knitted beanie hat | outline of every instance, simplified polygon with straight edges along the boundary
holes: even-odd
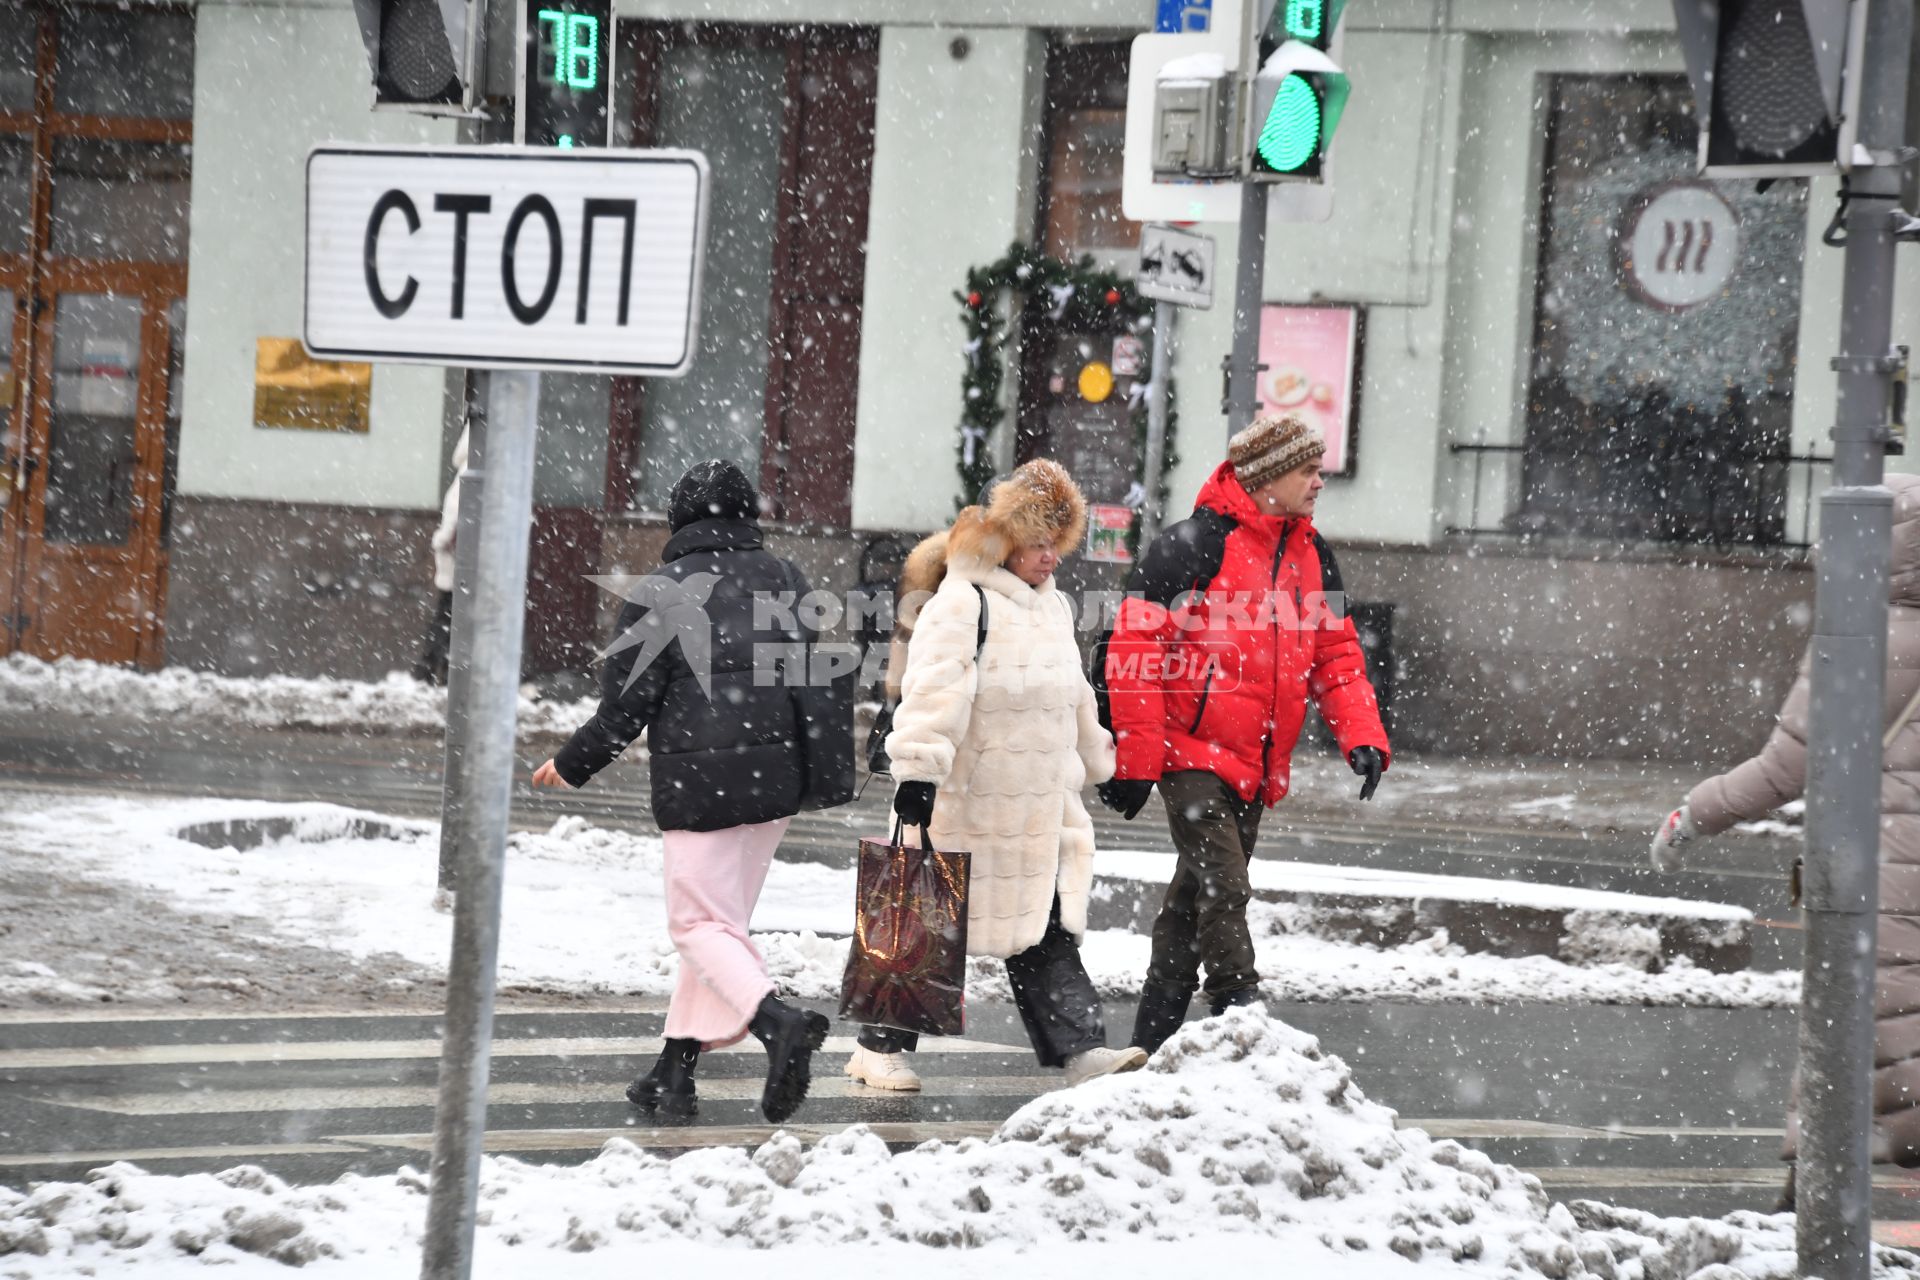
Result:
[[[1323,455],[1326,447],[1320,436],[1297,417],[1268,414],[1260,417],[1229,440],[1228,456],[1240,485],[1250,493],[1277,477]]]
[[[696,521],[715,518],[734,519],[754,519],[758,512],[757,495],[744,473],[733,463],[722,460],[710,460],[691,467],[676,483],[669,497],[668,517],[670,530],[676,531]]]

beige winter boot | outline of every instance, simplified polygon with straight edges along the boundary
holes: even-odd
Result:
[[[903,1092],[916,1092],[922,1089],[921,1079],[908,1064],[905,1053],[882,1053],[857,1045],[845,1068],[845,1074],[856,1082],[880,1090]]]
[[[1145,1050],[1138,1047],[1128,1046],[1119,1049],[1104,1047],[1087,1050],[1068,1057],[1065,1067],[1068,1085],[1076,1085],[1100,1076],[1138,1070],[1146,1064],[1148,1056]]]

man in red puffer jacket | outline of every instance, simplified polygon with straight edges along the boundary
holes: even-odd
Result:
[[[1249,867],[1262,807],[1273,807],[1289,790],[1291,756],[1312,697],[1370,798],[1391,756],[1332,552],[1311,525],[1325,445],[1298,417],[1264,416],[1231,439],[1228,458],[1202,487],[1193,516],[1163,531],[1140,558],[1105,651],[1103,669],[1118,763],[1115,779],[1099,787],[1102,800],[1131,820],[1159,784],[1179,859],[1153,930],[1153,953],[1131,1043],[1152,1052],[1182,1023],[1204,963],[1211,1012],[1257,1001],[1259,979],[1245,913],[1250,895]]]

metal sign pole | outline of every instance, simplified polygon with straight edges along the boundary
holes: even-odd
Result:
[[[437,886],[444,893],[458,890],[458,851],[464,847],[464,772],[470,728],[469,679],[471,660],[471,619],[486,465],[486,410],[490,373],[485,370],[468,370],[464,407],[468,433],[468,468],[455,479],[460,488],[455,547],[455,588],[449,651],[444,749],[441,840]],[[491,117],[482,121],[461,121],[458,134],[463,144],[498,142],[511,135],[503,123]]]
[[[1799,1026],[1799,1131],[1796,1178],[1798,1274],[1833,1280],[1866,1280],[1872,1269],[1871,1133],[1873,1122],[1874,1015],[1884,688],[1892,500],[1883,483],[1897,357],[1890,346],[1895,259],[1894,220],[1901,187],[1899,166],[1889,162],[1853,168],[1849,177],[1839,354],[1832,363],[1839,375],[1832,486],[1822,495],[1810,683],[1805,879],[1805,964]],[[1912,0],[1872,0],[1866,37],[1847,50],[1849,78],[1861,88],[1860,151],[1891,158],[1904,143],[1907,63],[1912,42]]]
[[[1226,394],[1223,409],[1227,416],[1229,436],[1250,424],[1259,411],[1258,376],[1263,367],[1259,362],[1259,336],[1264,293],[1264,271],[1268,194],[1267,184],[1251,181],[1242,183],[1234,304],[1232,353],[1226,364]]]
[[[1171,340],[1176,307],[1163,299],[1155,302],[1151,356],[1151,378],[1147,388],[1148,423],[1143,478],[1145,497],[1140,519],[1139,545],[1142,553],[1159,532],[1164,516],[1159,497],[1163,470],[1170,389]]]
[[[423,1280],[466,1280],[471,1271],[475,1211],[484,1131],[507,828],[515,764],[514,743],[531,513],[539,374],[497,370],[490,376],[487,453],[490,477],[479,531],[470,656],[471,741],[462,778],[463,846],[457,853],[461,877],[456,900],[422,1269]]]
[[[457,891],[459,850],[467,844],[464,832],[464,779],[471,725],[470,680],[472,665],[472,620],[481,519],[485,494],[486,414],[470,400],[468,418],[468,465],[455,479],[459,492],[454,552],[455,578],[449,649],[444,740],[441,837],[437,889],[448,892]],[[476,380],[484,384],[485,374],[476,370]]]

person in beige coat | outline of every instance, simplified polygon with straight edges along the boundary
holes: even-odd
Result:
[[[903,573],[902,615],[910,632],[904,664],[894,663],[901,698],[886,745],[898,786],[894,807],[905,824],[927,827],[935,847],[971,852],[967,950],[1005,960],[1013,997],[1042,1066],[1064,1068],[1072,1082],[1145,1065],[1144,1051],[1107,1048],[1099,998],[1079,957],[1092,881],[1093,829],[1081,789],[1112,777],[1115,746],[1099,723],[1094,693],[1082,669],[1071,607],[1052,579],[1057,561],[1077,546],[1085,530],[1086,502],[1064,468],[1044,458],[1026,464],[992,488],[986,504],[963,509],[952,528],[917,545]],[[901,1056],[917,1042],[910,1033],[868,1026],[846,1074],[874,1087],[912,1090],[919,1081]]]
[[[1894,494],[1889,616],[1882,730],[1891,734],[1884,751],[1875,994],[1876,1018],[1873,1160],[1920,1168],[1920,716],[1912,715],[1920,686],[1920,476],[1892,475],[1885,481]],[[1681,868],[1685,843],[1761,817],[1804,793],[1807,766],[1809,667],[1804,659],[1768,741],[1757,756],[1696,786],[1656,831],[1651,852],[1654,867],[1667,873]],[[1797,1107],[1789,1100],[1785,1158],[1793,1160],[1797,1146]],[[1784,1204],[1791,1208],[1794,1182],[1790,1170]]]

